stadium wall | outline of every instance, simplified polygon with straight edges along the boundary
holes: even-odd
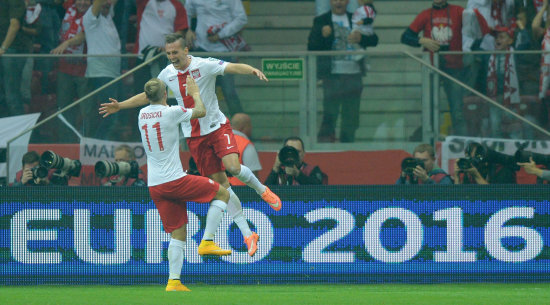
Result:
[[[202,258],[196,252],[204,228],[207,204],[190,203],[187,250],[181,278],[187,283],[236,284],[249,283],[342,283],[409,282],[413,283],[510,281],[533,282],[550,280],[550,221],[549,188],[543,185],[509,186],[341,186],[272,188],[283,198],[284,206],[280,212],[275,212],[248,188],[235,188],[243,202],[244,213],[260,236],[259,249],[254,257],[247,256],[240,231],[225,216],[216,239],[222,247],[234,249],[233,255],[222,258]],[[165,284],[168,271],[166,253],[169,236],[163,232],[158,214],[145,188],[55,187],[5,188],[0,190],[0,284],[5,285],[44,284]]]

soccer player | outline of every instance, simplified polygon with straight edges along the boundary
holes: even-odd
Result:
[[[191,77],[187,75],[187,94],[193,98],[195,102],[194,108],[185,108],[178,106],[171,107],[166,104],[167,95],[165,83],[158,79],[153,79],[147,82],[144,87],[145,95],[150,105],[140,110],[138,121],[143,145],[147,155],[148,177],[149,192],[158,210],[165,232],[172,234],[168,249],[169,273],[169,279],[165,291],[190,291],[185,285],[181,284],[180,277],[183,261],[187,233],[186,226],[188,221],[186,205],[187,201],[206,203],[211,202],[207,215],[205,232],[198,249],[199,255],[229,255],[232,251],[219,248],[213,241],[217,229],[221,221],[229,199],[229,192],[217,183],[205,177],[188,175],[183,170],[179,156],[179,124],[194,119],[204,117],[207,111],[201,99],[197,85]]]
[[[200,94],[204,101],[207,111],[206,117],[200,119],[182,123],[181,127],[192,156],[196,160],[198,168],[201,174],[210,178],[228,189],[230,196],[227,210],[241,231],[248,249],[248,255],[253,256],[257,249],[258,235],[251,231],[242,211],[241,202],[230,186],[225,170],[238,179],[255,190],[274,210],[279,211],[282,207],[281,201],[277,195],[259,181],[249,168],[239,163],[238,151],[232,130],[229,121],[220,110],[215,92],[215,86],[216,76],[227,73],[234,74],[251,74],[256,76],[261,80],[267,81],[265,75],[259,70],[249,65],[240,63],[230,63],[214,58],[203,58],[191,56],[188,49],[184,38],[178,34],[168,34],[166,38],[165,50],[171,63],[159,74],[158,78],[164,81],[173,92],[179,105],[188,108],[193,107],[195,102],[192,97],[185,94],[186,78],[190,75],[199,85]],[[101,104],[99,112],[105,117],[120,110],[142,106],[148,102],[144,93],[140,93],[120,103],[114,99],[110,99],[110,103]]]

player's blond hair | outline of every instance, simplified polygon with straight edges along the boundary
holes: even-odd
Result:
[[[161,80],[157,78],[154,78],[150,80],[144,85],[144,91],[148,100],[153,103],[158,103],[162,101],[166,92],[166,86]]]

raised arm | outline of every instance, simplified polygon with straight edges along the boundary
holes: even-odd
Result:
[[[192,113],[191,119],[201,118],[205,116],[206,114],[206,109],[200,95],[199,89],[195,81],[192,77],[188,75],[187,78],[186,82],[187,94],[193,98],[195,103],[195,106]]]
[[[227,67],[225,69],[225,73],[234,74],[251,74],[256,76],[261,80],[263,80],[267,82],[268,80],[262,71],[251,66],[247,64],[237,63],[228,63]]]
[[[538,39],[538,38],[543,36],[547,28],[543,26],[543,18],[544,14],[548,9],[548,0],[544,0],[541,8],[538,12],[534,18],[532,22],[532,31],[534,36]],[[550,24],[550,22],[547,23]]]
[[[110,103],[105,103],[101,104],[99,110],[99,114],[106,117],[119,111],[120,110],[134,108],[143,106],[149,103],[148,102],[145,92],[136,95],[120,103],[115,99],[109,97]]]

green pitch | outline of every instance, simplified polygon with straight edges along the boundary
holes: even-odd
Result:
[[[164,305],[175,304],[226,305],[235,304],[244,305],[267,304],[288,305],[297,304],[301,305],[312,304],[466,304],[550,304],[550,282],[540,284],[451,284],[417,285],[395,284],[355,285],[251,285],[247,286],[189,285],[193,292],[165,292],[163,286],[23,286],[19,287],[7,286],[0,287],[0,304],[5,305],[12,304],[69,305],[100,304],[155,304]]]

